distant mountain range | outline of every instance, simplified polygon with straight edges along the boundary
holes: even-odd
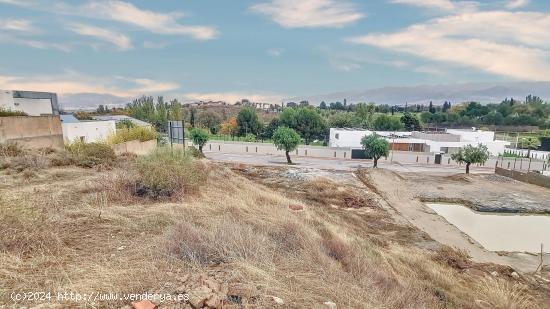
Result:
[[[413,104],[428,104],[432,100],[434,104],[439,105],[446,101],[453,103],[458,103],[472,101],[483,103],[498,103],[507,98],[514,98],[520,100],[524,100],[526,96],[530,94],[538,96],[545,100],[550,101],[550,82],[509,82],[505,83],[477,83],[415,86],[409,87],[387,87],[358,91],[349,91],[326,94],[295,97],[284,100],[285,103],[307,100],[312,105],[318,105],[323,101],[328,103],[346,100],[348,103],[371,102],[378,104],[398,105]],[[66,110],[95,109],[100,105],[117,106],[122,106],[132,101],[132,97],[120,97],[108,94],[84,93],[76,94],[59,94],[60,105]],[[189,101],[184,98],[177,98],[184,102]],[[269,103],[280,104],[280,102],[267,102]]]
[[[319,105],[323,100],[327,103],[334,102],[343,102],[345,98],[348,103],[369,102],[373,102],[377,104],[399,105],[412,104],[429,104],[430,101],[437,105],[441,105],[446,101],[453,103],[458,103],[472,101],[483,103],[499,103],[506,98],[512,98],[520,100],[524,100],[529,94],[536,95],[545,100],[550,101],[550,82],[509,82],[507,83],[477,83],[442,85],[428,85],[409,87],[386,87],[360,91],[356,91],[340,92],[322,95],[317,95],[297,97],[287,99],[284,103],[293,102],[298,102],[306,100],[312,105]]]
[[[121,97],[109,94],[85,93],[79,93],[75,94],[59,94],[58,99],[59,103],[64,110],[91,110],[96,109],[99,105],[118,106],[122,106],[132,101],[134,99],[130,97]]]

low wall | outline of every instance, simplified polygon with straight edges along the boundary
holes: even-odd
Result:
[[[132,153],[138,155],[145,155],[151,152],[156,149],[157,145],[157,140],[152,140],[144,142],[141,142],[138,140],[134,141],[131,141],[120,144],[116,144],[112,146],[116,154],[119,155],[125,153]]]
[[[62,127],[59,116],[52,116],[26,116],[0,117],[0,142],[4,142],[11,141],[16,142],[28,148],[33,148],[50,147],[60,149],[64,147]]]
[[[530,172],[526,173],[517,171],[509,170],[497,167],[494,172],[499,175],[508,177],[519,181],[528,183],[548,188],[550,188],[550,177],[537,173]]]

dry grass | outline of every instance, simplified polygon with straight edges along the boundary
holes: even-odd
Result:
[[[20,156],[25,154],[25,151],[22,146],[17,143],[13,142],[7,142],[3,143],[0,143],[0,157],[15,157]]]
[[[384,246],[372,241],[364,226],[378,224],[368,215],[327,207],[306,207],[305,211],[295,212],[288,209],[289,205],[303,203],[237,175],[225,168],[213,169],[200,195],[189,195],[175,203],[142,203],[141,199],[126,203],[110,201],[105,194],[107,190],[99,183],[117,171],[97,172],[85,169],[66,168],[49,170],[51,180],[47,183],[34,180],[13,190],[1,190],[0,221],[9,223],[0,226],[0,233],[10,236],[0,238],[0,301],[10,305],[6,299],[11,291],[32,290],[140,292],[151,291],[173,293],[175,289],[169,275],[172,271],[201,272],[211,265],[220,263],[231,269],[234,278],[258,288],[262,296],[274,295],[283,299],[287,308],[321,307],[325,301],[332,301],[344,308],[472,308],[486,304],[510,308],[536,306],[528,291],[520,287],[498,281],[477,281],[449,266],[446,260],[433,259],[433,254],[411,244],[405,245],[394,242],[390,232],[391,225],[384,226],[387,242]],[[265,296],[255,300],[257,307],[271,307]],[[125,302],[95,304],[100,307],[119,307]]]

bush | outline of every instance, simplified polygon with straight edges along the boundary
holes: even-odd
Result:
[[[14,142],[9,141],[5,143],[0,143],[0,156],[3,157],[14,157],[21,156],[25,154],[25,152],[22,146]]]
[[[74,156],[75,164],[82,167],[88,167],[88,168],[100,165],[106,165],[108,166],[112,164],[116,158],[114,151],[109,145],[102,143],[85,143],[78,141],[67,145],[66,148],[69,153]]]
[[[157,139],[157,135],[156,131],[152,128],[148,127],[142,127],[124,127],[116,131],[116,133],[108,137],[108,144],[119,144],[124,143],[130,141],[138,140],[142,142],[153,140]]]
[[[24,112],[20,111],[12,111],[12,110],[1,107],[0,108],[0,117],[20,116],[27,116],[29,115]]]
[[[196,193],[202,185],[206,182],[207,176],[206,168],[202,162],[196,160],[188,154],[184,154],[182,150],[176,150],[168,148],[158,148],[157,150],[146,156],[138,158],[135,164],[139,180],[135,187],[134,195],[156,199],[160,198],[181,197],[182,195]]]

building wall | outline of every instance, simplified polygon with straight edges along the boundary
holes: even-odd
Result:
[[[26,116],[10,117],[0,117],[0,142],[14,141],[21,144],[26,147],[31,148],[51,147],[56,148],[63,148],[63,132],[59,116],[55,116],[44,116],[30,117]]]
[[[373,135],[373,131],[367,130],[346,130],[331,128],[330,131],[329,142],[329,146],[335,148],[349,147],[354,148],[362,148],[361,139],[365,136]]]
[[[86,143],[107,141],[108,136],[116,132],[116,126],[115,121],[82,121],[84,122],[72,123],[62,123],[64,141],[67,143],[74,142],[75,140],[80,141],[86,142]]]
[[[13,98],[13,106],[11,109],[25,112],[27,115],[32,116],[48,115],[52,115],[53,113],[52,107],[50,99],[39,99],[17,98]]]
[[[57,99],[57,95],[54,93],[27,91],[14,91],[0,90],[0,107],[14,111],[20,111],[24,112],[30,116],[51,115],[59,115],[59,109]]]
[[[490,142],[495,140],[495,133],[491,131],[487,131],[475,130],[477,131],[469,130],[463,130],[447,129],[447,133],[460,136],[461,137],[460,141],[483,142]]]
[[[157,141],[153,140],[142,142],[135,140],[136,141],[131,141],[120,144],[112,145],[113,148],[116,154],[119,155],[126,153],[132,153],[138,155],[145,155],[151,152],[156,149],[157,145]]]

